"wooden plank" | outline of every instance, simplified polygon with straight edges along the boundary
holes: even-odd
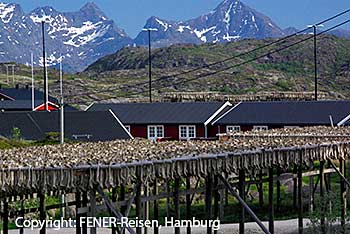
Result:
[[[23,218],[25,217],[24,211],[24,207],[25,197],[23,197],[20,202],[22,204],[20,205],[21,207],[20,217],[24,217]],[[24,234],[24,227],[20,227],[19,232],[19,234]],[[22,219],[21,224],[23,224],[23,220]]]
[[[75,194],[76,216],[76,234],[81,234],[81,226],[80,219],[81,215],[78,212],[78,211],[81,206],[81,194],[78,190]]]
[[[214,220],[220,220],[219,213],[219,209],[220,195],[218,187],[220,186],[216,186],[215,190],[214,191]],[[220,182],[219,181],[217,176],[215,176],[214,179],[214,185],[219,185]],[[218,230],[214,230],[214,234],[218,234]]]
[[[294,176],[293,179],[293,207],[296,211],[297,209],[297,177]],[[296,165],[293,169],[293,175],[296,175],[297,174],[297,170]]]
[[[240,170],[239,173],[239,183],[238,187],[239,195],[242,199],[244,202],[245,200],[245,174],[244,170]],[[241,207],[239,219],[239,232],[240,234],[244,234],[245,232],[245,210],[243,205],[241,203]]]
[[[166,185],[165,183],[166,189],[166,195],[167,193],[166,200],[166,213],[167,217],[170,217],[170,197],[173,196],[169,194],[171,194],[170,186],[170,182],[169,179],[166,179]]]
[[[116,218],[118,219],[116,220],[121,220],[123,216],[113,205],[113,203],[112,203],[104,192],[101,186],[97,184],[96,183],[96,187],[95,185],[97,191],[102,198],[106,206],[107,207],[110,214],[111,215]],[[134,230],[130,227],[126,227],[126,228],[131,234],[135,234]]]
[[[46,220],[46,216],[45,199],[45,195],[44,193],[40,193],[39,196],[39,216],[41,221],[45,221]],[[40,228],[40,234],[46,234],[46,224],[45,222],[43,226],[41,230]]]
[[[191,209],[191,205],[192,201],[191,198],[191,194],[186,194],[186,219],[189,220],[192,218]],[[186,189],[187,191],[191,189],[191,177],[186,177]],[[191,234],[191,227],[189,224],[187,228],[186,227],[186,232],[187,234]]]
[[[268,202],[269,210],[269,232],[272,234],[274,234],[274,200],[273,193],[274,187],[273,172],[273,168],[269,168],[269,185],[268,183],[269,189],[268,199],[269,203]]]
[[[153,206],[153,219],[155,220],[159,220],[159,203],[157,199],[155,201],[154,199]],[[153,186],[153,195],[157,195],[158,193],[158,186],[157,179],[154,179]],[[155,226],[154,229],[154,234],[159,234],[159,227]]]
[[[174,218],[176,220],[180,220],[180,203],[179,196],[180,182],[180,178],[175,178],[174,189],[174,207],[175,211]],[[175,234],[180,234],[180,227],[175,227]]]
[[[259,195],[259,206],[262,208],[264,205],[264,201],[263,186],[263,172],[264,171],[260,170],[259,175],[259,181],[261,182],[257,183],[257,184]]]
[[[314,185],[314,176],[310,176],[309,179],[309,210],[311,214],[314,210],[314,195],[313,191]]]
[[[235,197],[236,197],[239,202],[239,203],[243,205],[247,212],[258,225],[262,230],[265,234],[270,234],[270,232],[268,230],[255,214],[245,202],[239,195],[231,185],[222,175],[218,175],[219,179],[223,182],[229,192]]]
[[[347,211],[346,213],[347,207],[347,192],[346,183],[342,176],[341,178],[340,176],[340,192],[341,210],[341,232],[344,234],[346,233],[346,221]],[[339,162],[340,168],[340,172],[346,179],[346,162],[344,159],[340,159]]]
[[[320,172],[319,176],[320,184],[320,198],[322,202],[324,198],[324,167],[325,163],[324,161],[320,161]],[[321,216],[320,220],[321,224],[321,229],[322,233],[325,233],[326,230],[325,223],[324,209],[322,205],[321,210]]]
[[[137,177],[137,181],[135,202],[136,208],[136,217],[140,219],[141,219],[142,213],[141,193],[142,187],[141,174],[140,169],[141,168],[137,168],[137,173],[136,171]],[[138,234],[142,234],[142,228],[140,227],[136,227],[136,233]]]
[[[148,201],[144,201],[143,204],[144,209],[142,210],[144,211],[143,218],[144,221],[149,220],[149,203]],[[148,182],[145,182],[144,187],[144,196],[147,197],[149,196],[149,191]],[[145,225],[144,230],[144,234],[148,234],[148,229]]]
[[[90,190],[89,194],[90,196],[90,217],[96,217],[97,212],[96,211],[96,194],[95,190]],[[90,234],[97,234],[97,230],[96,227],[90,227]]]
[[[276,210],[279,211],[281,210],[281,183],[279,178],[280,178],[281,173],[281,169],[279,168],[277,168],[277,173],[276,190]]]
[[[112,193],[111,200],[113,203],[117,202],[117,188],[112,188]],[[111,233],[114,234],[118,233],[117,232],[117,228],[114,224],[111,229]]]
[[[303,196],[302,183],[303,185],[302,176],[302,165],[300,162],[300,164],[298,167],[298,226],[299,234],[302,234],[303,232]],[[301,161],[302,163],[302,160]]]
[[[7,199],[3,201],[3,215],[2,213],[3,221],[3,234],[8,234],[9,232],[8,226],[9,222],[9,208]]]
[[[83,194],[82,201],[82,205],[85,207],[87,207],[88,203],[88,196],[86,191],[84,191]],[[82,234],[87,234],[87,222],[84,222],[82,225]],[[84,217],[87,217],[87,213],[88,212],[84,213]]]
[[[125,201],[126,197],[126,189],[124,185],[120,185],[120,193],[119,200],[120,202]],[[120,207],[121,212],[124,216],[125,215],[126,207],[126,205],[117,205],[115,206]]]
[[[212,221],[212,189],[213,183],[212,176],[209,174],[206,179],[206,191],[205,195],[206,205],[206,209],[208,224],[211,219]],[[207,234],[212,234],[212,228],[209,224],[207,227]]]

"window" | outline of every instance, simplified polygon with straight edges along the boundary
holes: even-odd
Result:
[[[131,133],[131,129],[130,125],[125,125],[125,129],[130,133]]]
[[[241,131],[241,130],[240,126],[227,126],[226,129],[226,133],[237,132]]]
[[[254,125],[253,130],[260,131],[264,131],[268,130],[268,126],[255,126]]]
[[[163,138],[164,136],[164,126],[160,125],[150,125],[152,126],[148,126],[148,139],[153,140],[155,140],[159,138]]]
[[[184,139],[188,140],[194,138],[196,138],[196,126],[192,125],[183,125],[179,126],[179,137],[180,139]]]
[[[294,129],[299,128],[299,126],[284,126],[285,129]]]

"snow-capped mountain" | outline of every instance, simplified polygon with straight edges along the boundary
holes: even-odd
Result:
[[[156,17],[151,17],[146,23],[145,28],[155,28],[159,31],[152,33],[152,40],[156,43],[155,46],[161,46],[179,43],[185,43],[226,42],[234,41],[239,39],[248,38],[254,38],[259,39],[271,37],[279,37],[284,35],[283,30],[278,27],[271,19],[264,15],[245,5],[239,0],[225,0],[216,8],[208,14],[201,16],[197,18],[182,22],[167,21]],[[148,40],[147,32],[142,32],[135,38],[135,43],[139,45],[144,45]]]
[[[19,63],[30,63],[30,54],[33,53],[36,65],[43,65],[42,52],[42,39],[41,22],[45,20],[45,34],[47,53],[47,60],[49,65],[56,65],[61,55],[64,59],[64,63],[67,70],[76,71],[80,71],[99,58],[116,51],[126,45],[131,44],[132,40],[128,37],[124,31],[117,27],[115,23],[111,20],[93,3],[88,3],[77,12],[62,13],[57,11],[51,7],[41,7],[34,10],[26,15],[18,4],[10,4],[0,3],[0,62],[15,61]]]

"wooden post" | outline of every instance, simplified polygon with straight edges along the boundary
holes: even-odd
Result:
[[[117,190],[116,188],[112,188],[112,193],[111,200],[114,204],[117,200]],[[117,228],[116,226],[112,226],[111,231],[112,234],[116,234],[117,232]]]
[[[159,218],[159,204],[157,199],[155,199],[154,202],[154,208],[153,206],[154,211],[153,218],[154,220],[158,220]],[[157,180],[155,177],[153,187],[153,195],[156,196],[158,195],[158,187]],[[154,234],[159,234],[159,227],[155,226],[154,229]]]
[[[299,234],[302,234],[303,232],[303,200],[302,185],[303,181],[302,180],[302,160],[300,160],[300,164],[298,168],[298,205],[298,224]]]
[[[120,192],[119,201],[125,201],[126,199],[126,187],[124,185],[120,185]],[[126,211],[127,207],[126,205],[122,205],[120,208],[121,213],[124,217],[126,215]],[[125,229],[122,229],[121,234],[125,234]]]
[[[269,184],[268,186],[269,186],[269,205],[269,232],[272,234],[274,234],[274,204],[273,193],[274,187],[273,168],[269,168],[269,176],[268,180]]]
[[[325,208],[323,203],[324,197],[324,167],[325,163],[324,161],[320,161],[320,193],[321,203],[322,201],[321,208],[321,227],[322,233],[325,233],[325,221],[324,210]]]
[[[170,198],[168,195],[166,198],[166,216],[169,217],[170,217]],[[169,194],[171,193],[170,187],[170,183],[169,179],[166,179],[166,193]]]
[[[225,210],[225,206],[223,205],[225,205],[224,201],[225,189],[220,189],[219,191],[220,199],[220,203],[219,216],[219,220],[223,220],[224,218]]]
[[[83,192],[82,205],[84,207],[88,207],[88,199],[87,192],[85,191]],[[87,222],[84,222],[82,225],[82,234],[87,234]],[[87,213],[85,213],[84,216],[87,217]]]
[[[142,215],[142,211],[141,194],[142,186],[141,177],[141,173],[140,168],[137,168],[136,175],[137,173],[137,181],[135,202],[136,208],[136,218],[138,218],[140,219]],[[142,228],[140,227],[136,227],[136,233],[138,234],[142,234]]]
[[[214,186],[216,187],[214,191],[214,220],[220,220],[219,213],[219,204],[220,198],[219,189],[220,183],[217,176],[215,176],[214,179]],[[219,232],[216,230],[214,230],[214,234],[216,234]]]
[[[341,232],[345,234],[346,232],[346,225],[345,227],[346,222],[346,218],[347,200],[347,191],[346,184],[343,178],[341,176],[340,179],[340,191],[341,209]],[[346,178],[346,162],[344,159],[340,159],[339,161],[340,167],[340,171]]]
[[[297,169],[298,168],[294,167],[293,172],[293,207],[296,211],[297,209],[297,178],[295,177],[297,173]]]
[[[149,203],[148,201],[144,201],[143,205],[144,209],[143,211],[144,211],[143,219],[144,221],[149,220]],[[146,199],[149,195],[149,191],[148,184],[149,183],[145,182],[144,187],[144,197],[146,197]],[[144,234],[148,234],[148,230],[146,226],[144,228]]]
[[[39,195],[39,214],[40,220],[44,222],[44,224],[41,230],[40,229],[40,234],[45,234],[46,232],[46,227],[45,223],[46,217],[45,200],[45,194],[42,192],[40,192]]]
[[[125,201],[126,197],[126,189],[124,185],[120,185],[120,192],[119,201]],[[120,207],[121,212],[124,216],[125,215],[126,207],[125,205],[124,205]]]
[[[239,192],[239,196],[245,201],[245,174],[244,170],[240,170],[239,173],[239,183],[238,188]],[[245,230],[245,210],[243,206],[241,206],[241,208],[239,220],[239,232],[240,234],[244,234]]]
[[[9,219],[9,211],[8,202],[6,198],[3,202],[3,234],[7,234],[9,233],[8,229]]]
[[[310,176],[309,179],[309,209],[310,215],[313,211],[314,209],[314,195],[313,191],[314,185],[314,176]]]
[[[281,210],[281,181],[280,183],[281,169],[279,168],[277,168],[277,174],[276,191],[276,195],[277,199],[276,206],[276,210],[279,211]]]
[[[174,206],[175,212],[174,219],[176,220],[180,220],[180,203],[179,198],[180,182],[180,178],[175,178],[174,191]],[[175,227],[175,234],[180,234],[180,229],[179,227]]]
[[[264,199],[263,188],[263,184],[262,179],[263,181],[263,172],[264,171],[260,170],[259,177],[260,182],[259,183],[257,187],[258,187],[259,195],[259,206],[262,208],[264,205]]]
[[[20,217],[24,218],[25,216],[25,212],[24,208],[25,210],[24,203],[25,198],[23,195],[23,197],[20,202],[21,202],[20,209],[21,209],[20,213]],[[19,233],[22,234],[24,234],[24,228],[22,227],[20,227]],[[23,219],[21,223],[23,224]]]
[[[189,220],[192,218],[191,209],[191,196],[190,194],[186,194],[186,219]],[[191,179],[190,177],[186,177],[186,189],[188,192],[191,188]],[[191,227],[189,224],[187,228],[186,227],[186,232],[187,234],[191,234]]]
[[[90,217],[96,217],[96,194],[95,190],[91,190],[90,193]],[[96,227],[91,227],[90,230],[90,234],[97,234],[97,230]]]
[[[81,215],[79,213],[79,208],[81,208],[81,195],[79,191],[78,190],[75,194],[76,210],[76,234],[81,234],[81,226],[80,219]]]
[[[206,207],[207,217],[208,223],[212,218],[212,185],[213,183],[211,174],[209,174],[206,180],[206,197],[205,195],[206,201]],[[212,234],[212,227],[211,227],[208,225],[207,228],[207,234]]]

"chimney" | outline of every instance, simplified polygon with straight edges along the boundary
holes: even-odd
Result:
[[[18,89],[19,89],[19,84],[16,84],[15,88]]]

